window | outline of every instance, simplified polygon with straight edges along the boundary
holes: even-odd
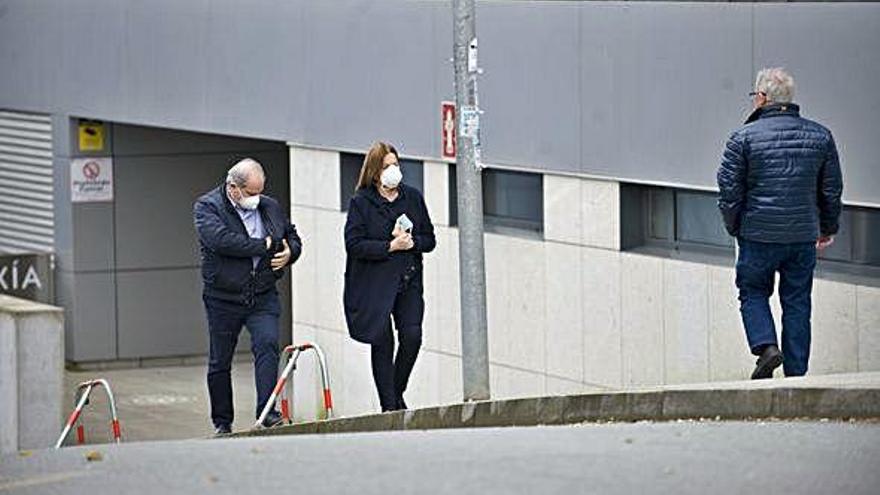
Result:
[[[482,175],[483,212],[485,229],[497,233],[530,233],[541,234],[543,230],[543,176],[540,174],[493,169],[484,169]],[[455,164],[450,164],[448,176],[449,180],[449,197],[450,225],[458,225],[457,196],[457,177]]]
[[[734,239],[727,234],[717,207],[717,193],[661,187],[621,184],[621,240],[623,250],[640,249],[656,254],[674,256],[681,253],[719,255],[730,258],[734,255]],[[880,209],[845,206],[840,219],[840,229],[834,244],[819,255],[819,270],[831,274],[844,274],[870,278],[880,277]]]
[[[621,197],[622,245],[625,250],[641,246],[662,247],[678,250],[685,249],[715,251],[721,254],[733,254],[733,239],[727,234],[717,207],[717,193],[625,184],[621,184]]]
[[[340,210],[344,212],[348,210],[349,202],[353,194],[358,180],[365,156],[362,154],[346,153],[342,152],[340,156]],[[399,161],[403,175],[403,183],[415,188],[424,194],[424,173],[422,161],[406,159],[401,158]]]
[[[734,247],[733,238],[726,232],[717,204],[717,194],[713,193],[678,190],[673,192],[675,199],[675,223],[674,227],[676,240],[681,243],[688,243],[722,247]]]
[[[833,244],[820,254],[820,259],[836,262],[842,262],[857,265],[871,265],[880,267],[880,210],[868,208],[845,206],[840,219],[840,229]]]

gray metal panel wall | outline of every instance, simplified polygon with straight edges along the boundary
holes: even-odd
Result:
[[[114,147],[116,256],[116,269],[121,270],[166,269],[199,266],[199,251],[191,213],[194,200],[208,190],[221,184],[235,157],[251,156],[267,167],[266,193],[287,195],[287,153],[282,143],[114,124]]]
[[[418,2],[362,2],[309,2],[305,4],[306,59],[303,69],[307,79],[307,112],[302,117],[306,123],[304,135],[293,140],[318,145],[332,144],[337,147],[365,150],[374,140],[388,140],[400,145],[400,149],[419,154],[434,155],[437,144],[436,133],[429,131],[439,119],[438,77],[445,64],[434,51],[435,16],[440,14],[434,5]]]
[[[840,153],[845,183],[845,197],[880,204],[880,4],[875,4],[873,9],[851,9],[844,5],[830,5],[810,4],[791,11],[784,9],[784,5],[760,5],[755,14],[755,67],[784,65],[794,72],[796,80],[795,100],[802,105],[802,114],[828,127],[832,131]]]
[[[116,300],[118,355],[107,357],[123,359],[203,354],[207,352],[207,333],[201,294],[200,257],[192,216],[192,204],[202,194],[220,185],[224,180],[227,169],[238,159],[248,156],[262,162],[267,174],[265,193],[278,199],[285,210],[289,210],[288,149],[284,143],[145,127],[113,124],[113,145],[115,193],[114,207]],[[290,333],[290,304],[282,304],[283,311],[281,337],[283,343]],[[283,301],[289,301],[289,274],[279,285]],[[249,338],[245,333],[239,343],[239,351],[249,350]]]
[[[56,303],[65,308],[65,358],[72,361],[89,361],[115,358],[117,349],[116,286],[113,211],[113,202],[87,203],[75,203],[71,202],[70,165],[72,159],[83,156],[109,156],[113,140],[112,126],[105,126],[105,150],[100,152],[90,152],[85,155],[78,150],[78,137],[77,120],[61,115],[53,115],[53,130],[54,202],[56,222],[55,240],[56,256]]]
[[[570,2],[480,1],[477,17],[485,76],[481,80],[485,117],[485,158],[488,163],[714,188],[714,172],[725,137],[745,116],[755,70],[764,64],[785,65],[795,73],[805,113],[830,126],[838,138],[848,182],[845,194],[847,201],[880,204],[880,177],[874,164],[880,153],[880,92],[875,91],[880,61],[880,3]],[[83,0],[77,2],[8,0],[0,17],[0,106],[82,115],[116,121],[292,141],[324,147],[364,149],[378,137],[400,143],[404,155],[439,156],[439,102],[452,96],[451,51],[451,9],[447,1],[291,0],[287,2]]]
[[[640,4],[637,9],[621,4],[603,3],[581,12],[582,122],[581,172],[622,178],[714,186],[716,169],[725,138],[742,120],[749,101],[746,95],[751,89],[750,34],[750,6],[742,4]]]
[[[51,117],[44,115],[7,111],[0,111],[0,253],[53,252],[54,238],[53,176],[52,153],[52,132]]]
[[[484,5],[477,13],[480,63],[486,72],[480,81],[480,105],[485,110],[482,136],[486,160],[495,163],[543,168],[551,166],[558,170],[579,172],[581,140],[580,109],[581,98],[579,65],[580,43],[579,21],[580,5],[574,2],[548,3],[520,2],[514,5],[498,3]]]

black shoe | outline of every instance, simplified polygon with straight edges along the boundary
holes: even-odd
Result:
[[[772,378],[774,370],[783,363],[783,356],[776,345],[768,345],[763,350],[756,363],[756,366],[751,376],[752,379],[765,379]]]
[[[276,411],[270,411],[265,418],[262,423],[263,427],[268,428],[276,426],[282,423],[284,420],[280,413]]]
[[[227,424],[218,424],[220,425],[215,425],[214,435],[216,436],[220,436],[230,434],[232,433],[231,426]]]
[[[401,395],[398,399],[397,408],[399,410],[404,410],[408,409],[408,407],[404,400],[402,396]]]

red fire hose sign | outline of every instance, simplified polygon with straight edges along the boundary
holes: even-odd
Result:
[[[104,202],[113,200],[113,175],[112,158],[106,157],[98,158],[78,158],[71,161],[71,201],[75,203],[92,202]]]

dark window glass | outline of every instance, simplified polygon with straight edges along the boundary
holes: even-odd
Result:
[[[449,164],[448,167],[449,215],[449,222],[450,226],[458,226],[457,183],[456,164]]]
[[[340,196],[341,200],[340,211],[347,211],[350,199],[354,193],[355,187],[359,178],[365,155],[361,154],[345,153],[340,153]],[[400,159],[399,161],[403,175],[403,183],[415,188],[424,194],[424,170],[422,161],[406,159]]]
[[[819,258],[832,261],[852,262],[852,248],[851,237],[852,231],[850,219],[851,219],[851,211],[845,208],[840,217],[840,227],[838,235],[835,236],[835,242],[819,254]]]
[[[851,237],[853,262],[860,264],[867,264],[880,266],[880,210],[876,209],[860,208],[855,207],[847,209],[851,212],[849,219],[852,235]]]
[[[483,176],[483,202],[485,223],[497,226],[516,228],[539,232],[543,231],[543,176],[539,174],[499,170],[485,170]]]
[[[623,249],[635,248],[646,245],[676,249],[699,248],[722,249],[732,255],[733,239],[726,233],[717,205],[717,193],[683,190],[661,187],[626,184],[621,184],[621,241]]]
[[[714,250],[722,249],[729,254],[733,253],[734,239],[727,234],[717,207],[717,193],[630,184],[621,184],[621,244],[623,249],[630,249],[646,246],[685,250],[699,248]],[[842,273],[859,273],[875,277],[876,268],[865,269],[865,265],[880,267],[880,209],[845,206],[840,219],[840,228],[833,244],[818,255],[820,259],[833,262],[825,268]]]
[[[845,206],[840,219],[840,228],[833,244],[822,252],[819,257],[824,260],[845,262],[862,265],[871,265],[880,266],[880,210],[860,207],[853,207]]]
[[[424,169],[423,162],[419,160],[401,159],[399,161],[403,175],[403,183],[416,189],[424,196]]]
[[[650,211],[648,227],[649,227],[648,237],[651,239],[670,242],[674,241],[675,228],[674,219],[674,213],[675,209],[674,202],[674,193],[671,189],[657,188],[647,188],[648,204]]]
[[[347,153],[340,153],[340,196],[341,200],[340,207],[340,211],[347,211],[350,199],[354,193],[355,188],[364,159],[364,155]]]
[[[539,174],[491,169],[484,169],[482,176],[483,206],[484,224],[487,229],[502,232],[506,229],[510,229],[533,232],[543,232],[543,176]],[[449,196],[450,226],[458,225],[457,204],[457,176],[455,164],[450,164],[449,173]]]
[[[704,245],[733,247],[733,239],[726,231],[717,204],[717,194],[713,193],[685,191],[675,191],[675,237],[678,242],[704,244]]]

